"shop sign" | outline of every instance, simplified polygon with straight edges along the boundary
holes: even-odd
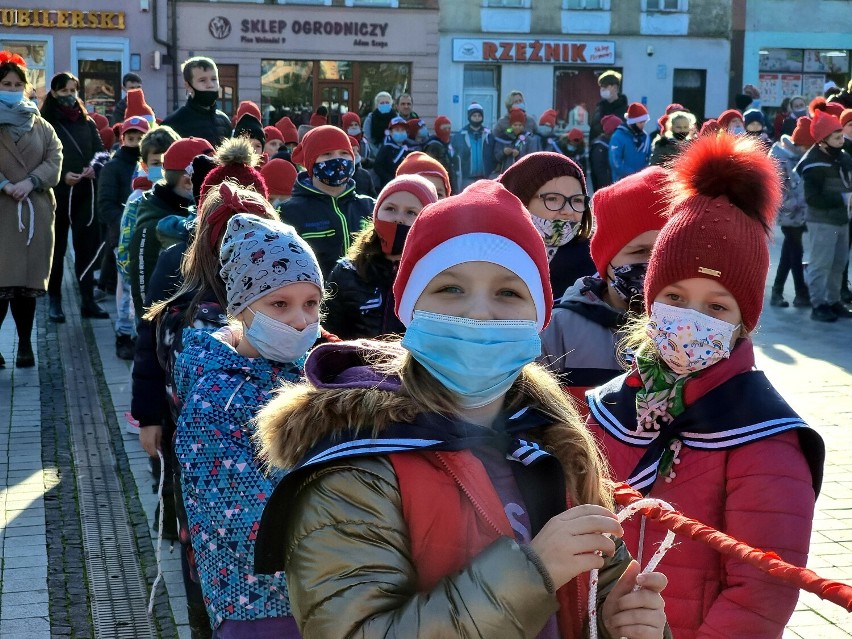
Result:
[[[609,65],[615,63],[615,41],[560,40],[540,39],[529,40],[505,39],[482,39],[454,38],[453,43],[453,61],[462,62],[552,63],[589,64]]]
[[[0,26],[7,27],[46,28],[89,29],[125,30],[125,11],[94,11],[47,9],[32,9],[0,8]]]
[[[352,46],[382,49],[388,47],[387,38],[389,23],[385,22],[317,20],[243,19],[238,23],[239,39],[241,44],[284,44],[288,35],[305,36],[312,38],[323,38],[332,37],[352,39]],[[233,30],[230,20],[223,16],[216,16],[209,21],[208,30],[213,37],[219,40],[224,40],[230,37]]]

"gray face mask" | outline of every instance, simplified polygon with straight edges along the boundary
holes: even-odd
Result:
[[[255,311],[249,307],[246,309],[254,315],[252,323],[245,331],[245,337],[264,358],[272,361],[285,363],[297,361],[306,354],[320,336],[319,322],[314,322],[299,330],[266,315]]]

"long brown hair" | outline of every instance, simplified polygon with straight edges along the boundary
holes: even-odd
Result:
[[[219,250],[224,234],[220,237],[212,237],[212,228],[206,221],[207,216],[224,201],[220,193],[221,185],[227,183],[243,200],[252,200],[262,204],[266,212],[266,216],[255,213],[269,219],[279,220],[278,216],[271,204],[253,189],[242,186],[234,181],[227,180],[213,187],[207,192],[197,213],[194,238],[184,254],[181,264],[182,284],[175,294],[168,299],[152,304],[145,314],[144,319],[154,322],[176,300],[183,296],[194,292],[193,298],[184,316],[187,324],[191,323],[199,304],[211,289],[223,310],[228,306],[224,283],[220,275]]]
[[[351,261],[359,277],[368,282],[375,268],[385,262],[390,266],[390,262],[382,251],[381,241],[371,221],[365,228],[354,236],[346,257]]]
[[[59,103],[52,92],[63,89],[70,82],[74,82],[77,87],[78,95],[76,101],[76,105],[84,119],[91,119],[79,94],[82,87],[79,79],[69,71],[65,71],[55,74],[52,78],[49,85],[50,91],[47,91],[41,106],[40,111],[43,118],[54,125],[59,119]]]

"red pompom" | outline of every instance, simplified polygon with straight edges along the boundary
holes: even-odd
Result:
[[[12,53],[5,50],[0,52],[0,64],[11,63],[15,64],[21,67],[26,67],[26,63],[23,57],[18,54]]]
[[[723,196],[750,217],[759,221],[767,231],[771,230],[782,197],[781,180],[778,167],[758,141],[748,136],[736,136],[721,132],[715,136],[701,136],[691,143],[673,164],[667,188],[668,195],[674,209],[685,200],[697,195],[713,198]]]
[[[825,98],[821,96],[816,96],[810,103],[808,109],[809,113],[812,118],[817,111],[827,111],[827,102]]]

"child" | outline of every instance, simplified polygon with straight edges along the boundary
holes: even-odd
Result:
[[[290,199],[295,181],[297,177],[297,172],[291,163],[281,159],[277,158],[265,163],[260,172],[267,186],[269,194],[268,198],[274,209],[278,212],[282,204]]]
[[[522,204],[498,183],[485,180],[423,209],[409,232],[394,289],[397,315],[408,328],[401,344],[365,341],[318,346],[306,363],[307,386],[283,391],[258,416],[263,455],[277,467],[291,469],[266,506],[255,554],[257,567],[264,572],[286,568],[293,610],[304,636],[418,636],[581,637],[587,600],[574,587],[588,582],[587,570],[602,567],[601,623],[613,636],[659,637],[663,636],[662,575],[651,573],[637,578],[643,589],[633,592],[638,568],[609,536],[622,531],[608,507],[612,500],[596,448],[554,380],[532,362],[540,348],[538,333],[549,321],[551,299],[546,254]],[[615,610],[634,613],[647,625],[639,627]]]
[[[266,135],[264,129],[260,120],[250,113],[244,113],[236,123],[231,136],[233,138],[247,138],[253,150],[259,157],[263,154],[266,141]]]
[[[266,140],[263,149],[263,154],[268,158],[273,158],[284,144],[284,138],[280,131],[275,126],[267,126],[263,128],[264,135]]]
[[[563,155],[549,152],[537,152],[523,158],[512,166],[498,179],[506,188],[520,199],[530,213],[532,221],[545,243],[549,265],[551,287],[556,296],[560,296],[581,277],[594,274],[595,266],[590,256],[589,241],[592,229],[592,217],[583,172],[573,161]]]
[[[390,122],[388,129],[388,134],[385,138],[383,143],[377,151],[373,169],[378,180],[377,188],[381,189],[395,176],[396,170],[406,155],[414,149],[409,147],[408,139],[407,120],[397,115]]]
[[[292,152],[298,144],[299,141],[298,130],[290,118],[285,116],[276,122],[275,126],[281,134],[284,142],[280,147],[276,155],[270,157],[283,159],[292,162],[291,156]],[[294,166],[298,169],[295,162],[293,162]]]
[[[662,190],[665,174],[661,167],[650,167],[595,193],[592,203],[596,229],[589,243],[597,274],[580,278],[567,290],[554,310],[551,323],[542,333],[542,355],[539,362],[558,375],[570,394],[585,407],[585,391],[608,381],[623,372],[618,345],[628,321],[628,311],[643,313],[643,285],[649,257],[656,238],[665,221],[662,214],[666,204]]]
[[[125,205],[132,191],[132,182],[141,155],[140,146],[142,138],[149,132],[149,124],[143,117],[133,116],[124,121],[121,127],[121,147],[104,166],[99,175],[97,194],[99,220],[106,229],[104,250],[113,256],[112,260],[103,259],[100,268],[105,269],[115,264],[115,254],[119,242],[121,221]],[[125,287],[123,277],[119,274],[116,288],[117,298],[116,303],[120,311],[115,326],[115,341],[116,357],[127,360],[133,360],[133,341],[135,332],[132,319],[127,312],[130,299],[121,310],[122,293]]]
[[[133,303],[136,316],[141,317],[148,283],[161,249],[160,242],[156,234],[156,224],[167,215],[180,215],[185,217],[193,203],[191,178],[187,170],[195,156],[204,153],[212,153],[213,148],[204,138],[183,138],[172,144],[163,155],[163,178],[155,184],[151,191],[143,195],[137,208],[137,220],[129,246],[129,272]]]
[[[304,355],[319,337],[319,313],[323,284],[319,266],[309,246],[287,225],[248,213],[265,205],[267,215],[275,215],[267,203],[249,191],[237,189],[225,205],[240,212],[229,220],[220,251],[221,274],[224,280],[229,313],[240,325],[212,333],[187,328],[184,333],[184,349],[178,357],[175,369],[176,390],[183,405],[175,438],[175,452],[180,463],[182,488],[202,589],[217,637],[272,636],[287,638],[300,637],[291,613],[283,571],[272,575],[255,574],[253,564],[255,531],[264,505],[281,475],[265,473],[252,443],[254,415],[280,383],[299,381]]]
[[[609,145],[612,134],[623,121],[618,117],[613,115],[605,115],[600,122],[602,133],[591,141],[589,155],[590,174],[593,191],[596,191],[612,184],[612,177],[609,162]]]
[[[742,113],[735,109],[728,109],[719,115],[717,119],[718,126],[721,131],[725,131],[732,135],[745,135],[745,127]]]
[[[628,482],[635,489],[675,505],[680,511],[751,546],[778,553],[786,561],[805,566],[815,500],[821,480],[824,451],[822,441],[781,398],[756,366],[750,334],[759,322],[769,261],[768,236],[781,195],[775,164],[751,137],[723,135],[698,138],[676,161],[667,175],[668,217],[652,251],[644,286],[646,311],[629,343],[636,357],[630,372],[587,394],[591,428],[597,434],[617,480]],[[722,556],[704,544],[681,537],[658,566],[669,578],[666,607],[673,635],[679,639],[722,637],[779,638],[794,609],[799,591],[742,562]],[[624,523],[626,544],[640,557],[649,558],[665,533],[656,522],[637,519]]]
[[[558,112],[553,109],[547,109],[542,114],[539,120],[537,130],[537,134],[540,139],[539,145],[541,150],[558,153],[564,153],[559,146],[555,133],[555,129],[557,122]]]
[[[502,173],[523,156],[539,151],[538,139],[532,134],[526,132],[524,128],[527,118],[526,113],[520,109],[514,108],[509,112],[509,128],[496,131],[494,141],[494,154],[497,174]]]
[[[452,128],[451,121],[445,116],[439,116],[435,119],[434,128],[434,133],[423,146],[423,152],[439,162],[444,168],[449,176],[450,186],[446,193],[458,192],[457,178],[458,174],[458,159],[451,143]]]
[[[802,178],[794,169],[796,165],[813,142],[810,132],[810,118],[802,117],[802,126],[796,126],[791,135],[782,134],[779,141],[772,146],[769,155],[776,160],[782,172],[783,186],[783,198],[779,212],[780,225],[784,237],[770,301],[770,305],[785,308],[791,305],[784,298],[783,293],[788,274],[792,273],[795,291],[793,307],[810,307],[809,292],[805,283],[802,263],[804,251],[802,239],[805,228],[805,217],[807,209]]]
[[[438,195],[432,183],[419,175],[403,175],[389,182],[379,195],[374,209],[372,224],[356,236],[347,256],[339,261],[330,274],[328,282],[330,294],[326,302],[326,328],[342,339],[372,338],[388,334],[401,334],[406,330],[393,314],[394,301],[392,288],[405,239],[412,223],[423,207],[438,200]]]
[[[310,130],[293,152],[292,159],[306,168],[299,174],[290,199],[280,206],[282,220],[294,226],[299,234],[310,244],[319,261],[324,276],[329,273],[339,258],[346,254],[351,244],[351,237],[370,219],[374,203],[374,199],[355,193],[354,172],[354,155],[348,135],[337,127],[326,125]]]
[[[655,142],[651,158],[651,165],[661,165],[671,161],[684,149],[686,145],[696,134],[696,119],[693,114],[683,111],[676,111],[666,115],[662,133]]]
[[[490,129],[483,125],[484,117],[484,110],[481,104],[474,102],[467,107],[467,116],[468,124],[455,134],[453,144],[459,157],[460,179],[460,188],[465,188],[476,181],[488,178],[494,171],[494,157],[493,150],[494,138]]]
[[[611,137],[609,149],[609,159],[612,181],[616,182],[626,176],[639,171],[648,166],[651,154],[651,144],[649,135],[643,130],[650,118],[645,106],[640,103],[631,103],[624,115],[626,121],[617,127]]]
[[[363,160],[360,153],[361,145],[357,139],[350,135],[349,138],[354,154],[355,169],[353,175],[353,179],[355,182],[355,189],[356,193],[373,198],[377,195],[373,181],[372,175],[362,165]]]
[[[450,177],[446,169],[439,161],[423,152],[415,151],[405,157],[397,169],[396,176],[409,175],[419,175],[428,180],[435,188],[439,199],[443,199],[453,193],[450,181]]]

